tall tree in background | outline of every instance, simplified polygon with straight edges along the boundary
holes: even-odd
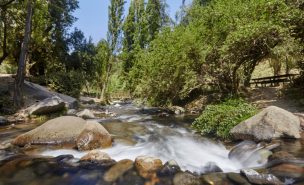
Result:
[[[17,107],[21,107],[23,104],[23,96],[22,92],[23,88],[25,73],[26,63],[29,45],[31,34],[31,27],[32,17],[33,7],[32,0],[28,0],[27,5],[27,13],[26,20],[24,37],[23,42],[21,47],[21,51],[19,60],[18,67],[17,75],[15,81],[14,100],[14,105]]]
[[[7,7],[10,3],[14,2],[12,1],[8,2],[4,3],[6,4],[1,4],[0,7],[0,17],[2,22],[3,20],[3,28],[1,27],[0,29],[2,29],[1,32],[3,31],[3,37],[1,33],[2,43],[2,56],[0,58],[0,65],[6,58],[9,54],[7,48],[7,39],[8,31],[7,26],[8,28],[7,18],[8,20],[7,11]]]
[[[123,36],[124,34],[122,45],[123,43],[123,50],[122,57],[124,61],[124,71],[127,72],[129,71],[132,66],[132,63],[134,59],[134,55],[135,39],[136,22],[135,7],[135,1],[133,0],[130,5],[127,17],[126,18],[123,25]]]
[[[107,90],[109,79],[110,74],[112,69],[112,64],[116,59],[116,55],[120,48],[121,38],[122,29],[123,23],[123,16],[125,0],[111,0],[111,3],[109,7],[109,16],[108,25],[107,42],[108,40],[111,56],[107,65],[106,68],[106,77],[103,86],[101,94],[101,97],[102,101],[108,101],[108,95]]]
[[[161,28],[170,22],[170,19],[167,13],[166,12],[167,3],[163,0],[148,0],[148,3],[146,7],[146,13],[148,25],[148,29],[149,35],[148,40],[149,42],[155,39],[156,35],[157,35]]]
[[[135,0],[135,22],[135,41],[136,47],[142,49],[146,47],[148,36],[148,26],[147,19],[145,9],[145,1],[143,0]]]

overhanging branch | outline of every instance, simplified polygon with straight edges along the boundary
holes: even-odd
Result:
[[[0,8],[4,8],[14,2],[16,0],[9,0],[8,2],[1,4],[0,3]]]

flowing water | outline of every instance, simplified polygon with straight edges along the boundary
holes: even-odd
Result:
[[[116,104],[105,108],[111,112],[115,112],[116,116],[112,117],[96,119],[99,122],[111,133],[114,138],[114,142],[113,147],[101,150],[110,155],[112,159],[116,160],[127,159],[135,160],[136,156],[145,155],[154,156],[165,162],[171,160],[175,160],[183,170],[186,170],[200,174],[209,170],[210,165],[216,165],[225,172],[239,172],[240,169],[263,166],[267,161],[258,151],[258,146],[238,153],[237,157],[228,157],[231,146],[224,145],[223,143],[211,139],[205,138],[193,132],[190,128],[191,123],[195,116],[188,115],[182,116],[170,116],[164,113],[164,111],[156,108],[138,107],[131,104]],[[25,154],[34,158],[38,158],[45,156],[57,157],[63,155],[73,155],[75,161],[85,155],[88,152],[81,152],[67,147],[41,146],[36,146],[29,149],[0,150],[0,163],[9,157],[16,156]],[[4,127],[0,129],[0,138],[3,145],[18,135],[34,128],[40,124],[34,123],[26,123],[10,127]],[[286,150],[297,156],[303,156],[304,152],[302,143],[298,148],[292,142]],[[64,176],[65,172],[60,169],[60,173]]]
[[[175,160],[183,170],[190,170],[188,171],[203,173],[210,162],[220,167],[223,171],[228,172],[237,171],[243,168],[262,166],[265,161],[262,161],[259,156],[250,156],[250,162],[243,163],[238,160],[230,160],[228,157],[229,150],[221,143],[199,136],[188,128],[193,120],[190,116],[182,117],[160,118],[158,113],[160,110],[156,109],[142,108],[138,108],[130,104],[121,106],[117,104],[108,108],[117,113],[117,116],[114,118],[97,120],[114,136],[114,146],[110,148],[101,150],[110,155],[114,160],[128,159],[135,160],[136,156],[145,155],[153,156],[160,159],[164,162],[171,160]],[[51,156],[55,157],[62,155],[72,154],[75,158],[80,158],[87,153],[69,149],[61,149],[59,150],[46,150],[39,153],[44,156]]]

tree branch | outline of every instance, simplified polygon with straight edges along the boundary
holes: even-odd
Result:
[[[15,1],[16,0],[9,0],[9,1],[3,4],[0,4],[0,8],[4,8]]]

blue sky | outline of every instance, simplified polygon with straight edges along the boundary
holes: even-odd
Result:
[[[74,12],[74,16],[78,18],[77,22],[73,25],[83,31],[87,39],[90,35],[93,39],[93,42],[96,43],[103,38],[106,38],[107,27],[108,15],[108,8],[110,0],[79,0],[79,9]],[[169,10],[168,11],[171,17],[174,18],[175,16],[176,11],[178,11],[182,3],[182,0],[168,0],[166,1],[169,6]],[[126,0],[126,4],[125,11],[127,14],[128,7],[130,3],[130,0]],[[189,3],[190,0],[188,0]]]

